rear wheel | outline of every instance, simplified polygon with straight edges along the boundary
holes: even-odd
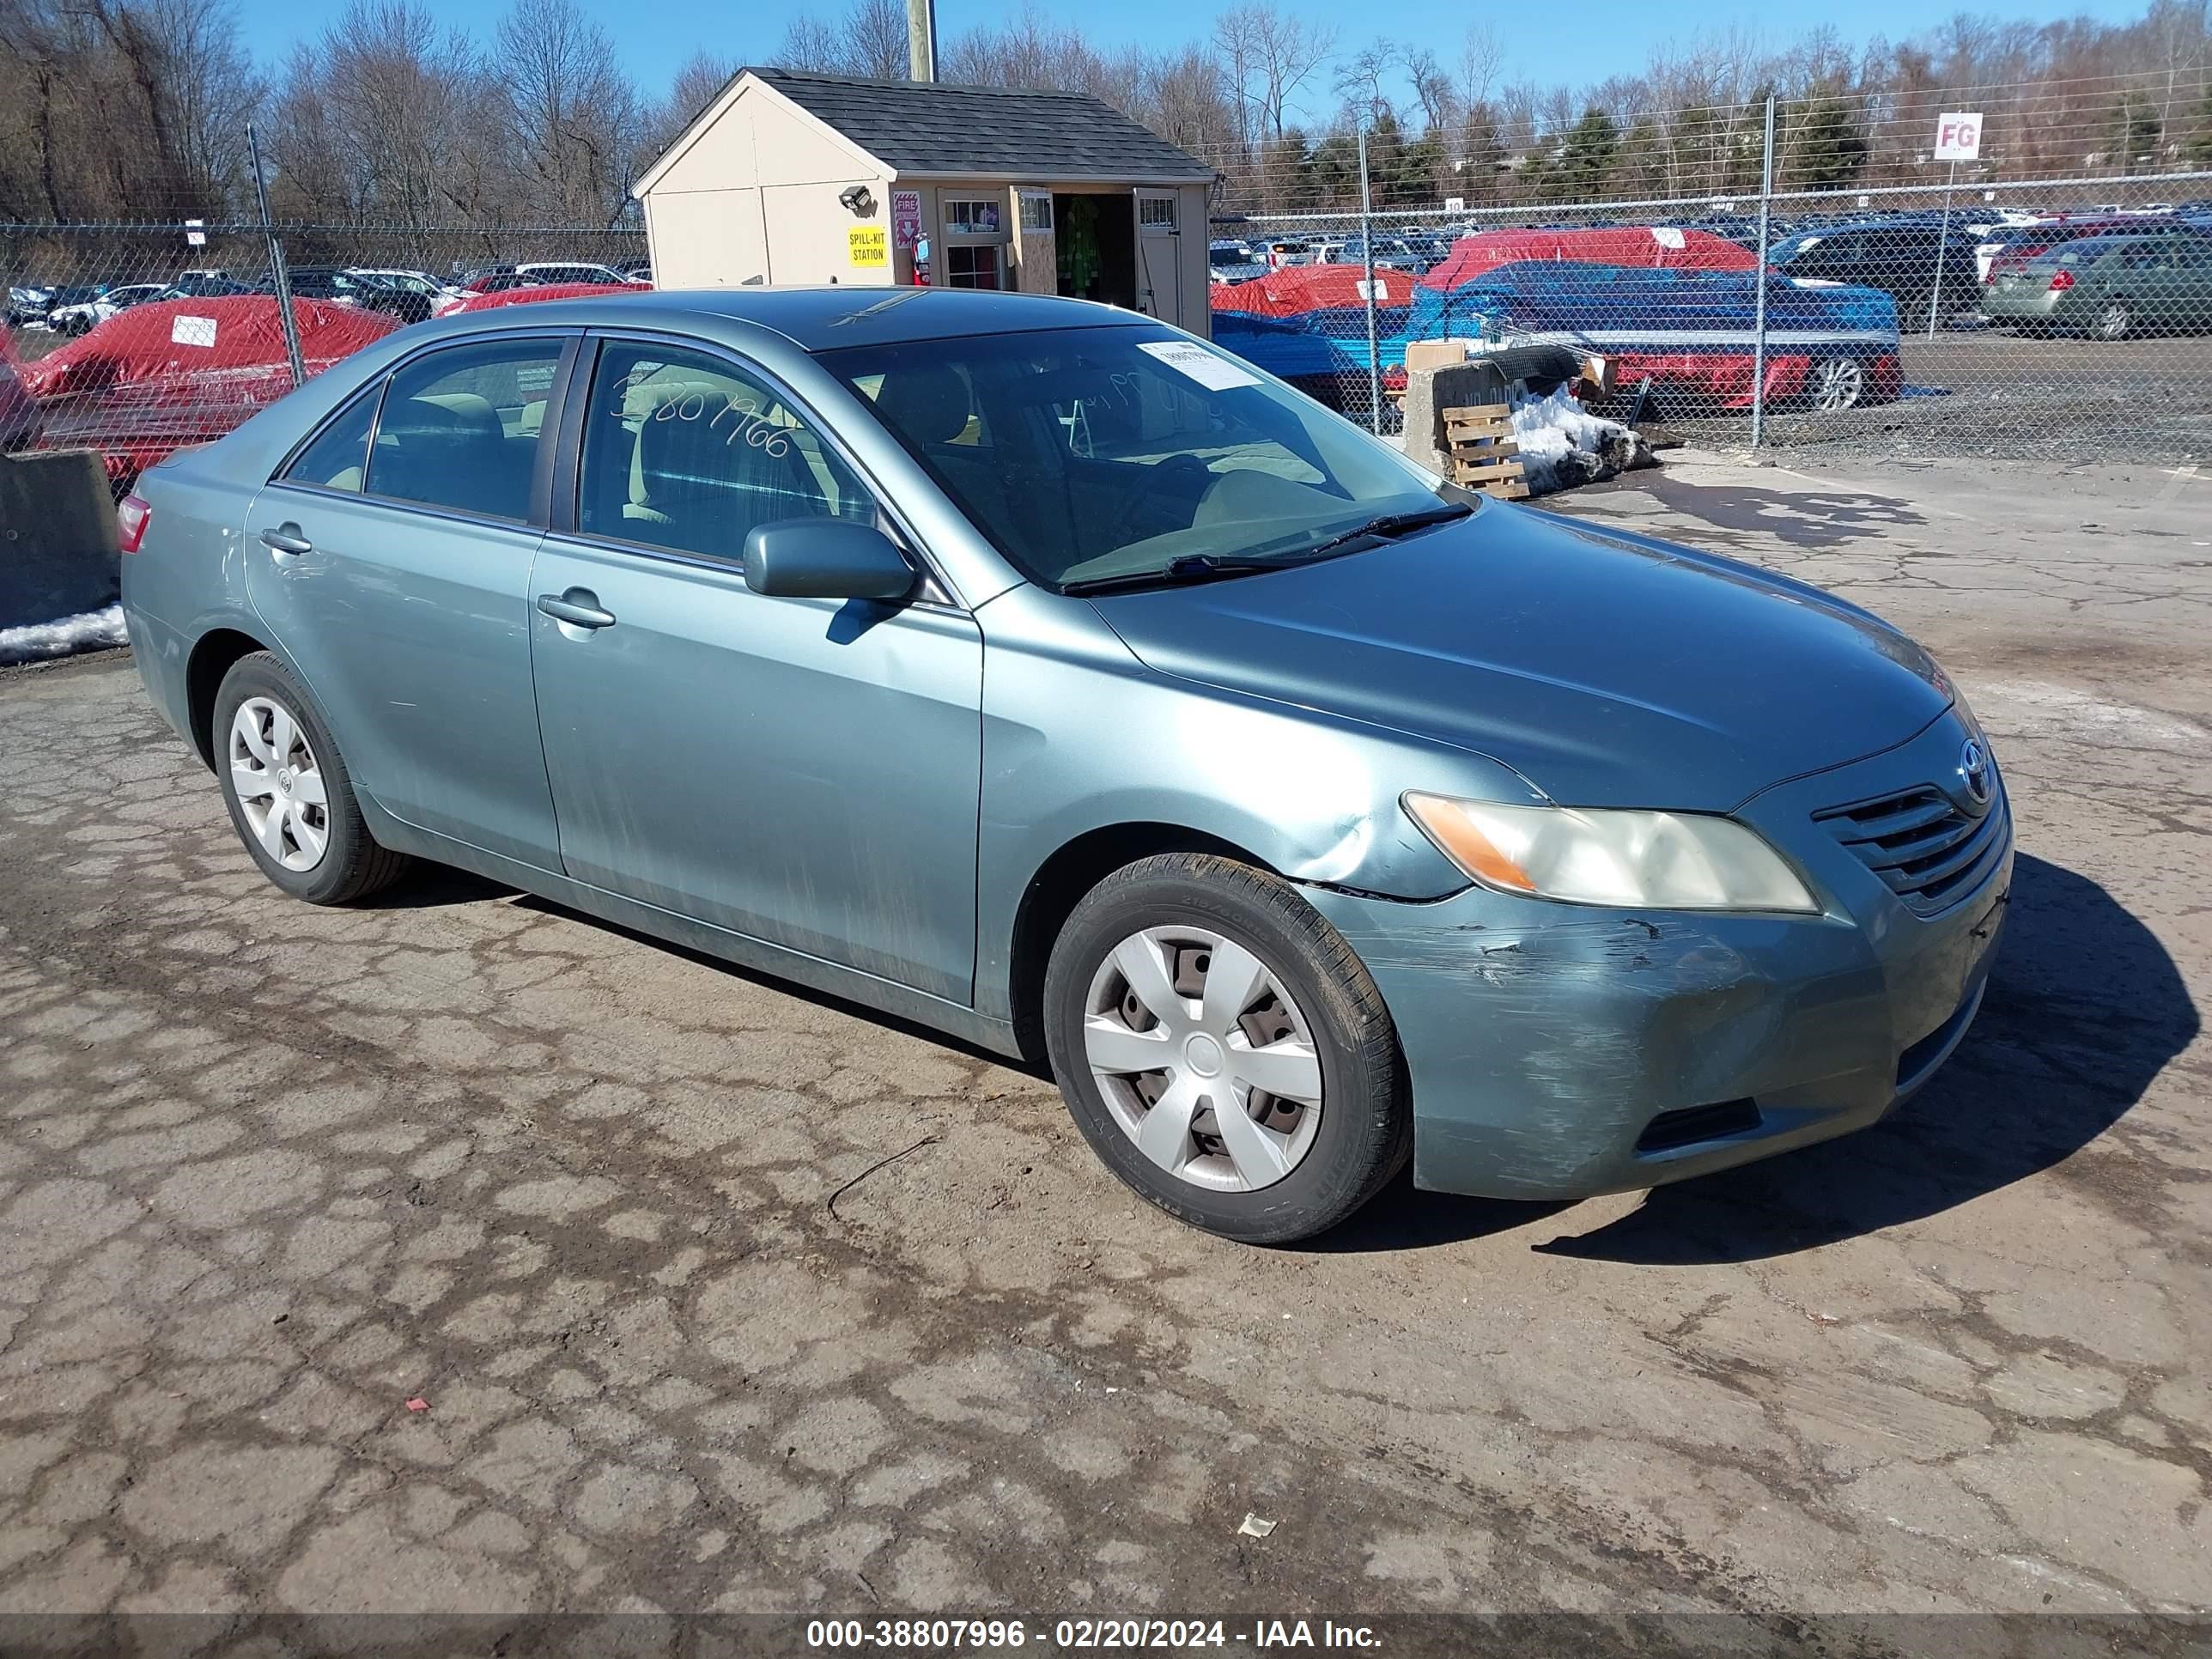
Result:
[[[1808,392],[1814,408],[1824,412],[1837,412],[1856,406],[1866,396],[1867,377],[1864,365],[1854,358],[1836,357],[1817,361],[1808,373]]]
[[[265,877],[282,890],[308,902],[333,906],[357,900],[387,886],[404,871],[410,860],[375,842],[364,822],[345,765],[318,708],[282,661],[270,653],[255,653],[242,658],[227,672],[215,700],[211,735],[225,801],[237,833]]]
[[[1154,1205],[1193,1224],[1246,1243],[1284,1243],[1328,1230],[1363,1206],[1403,1164],[1412,1147],[1410,1105],[1394,1026],[1371,977],[1340,934],[1285,882],[1251,866],[1209,854],[1170,854],[1143,860],[1109,876],[1075,908],[1054,945],[1045,987],[1047,1041],[1053,1069],[1078,1125],[1109,1168]]]
[[[2104,340],[2115,341],[2127,337],[2133,330],[2133,320],[2125,302],[2114,301],[2107,304],[2100,314],[2095,327],[2096,335]]]

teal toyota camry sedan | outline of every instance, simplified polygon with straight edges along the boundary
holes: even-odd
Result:
[[[1946,1061],[1980,1006],[2012,879],[2009,807],[1987,739],[1937,665],[1880,619],[1810,587],[1701,552],[1460,493],[1340,418],[1206,343],[1128,312],[1042,296],[837,288],[641,294],[523,307],[410,326],[348,360],[220,441],[149,471],[122,511],[124,600],[138,666],[155,704],[213,771],[247,856],[284,892],[317,904],[362,902],[421,860],[472,870],[573,908],[1049,1066],[1082,1132],[1112,1172],[1175,1217],[1257,1243],[1309,1237],[1361,1207],[1411,1158],[1416,1184],[1448,1192],[1550,1200],[1651,1186],[1801,1146],[1874,1122]]]

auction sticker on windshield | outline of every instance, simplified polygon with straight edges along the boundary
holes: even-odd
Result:
[[[1191,343],[1172,342],[1139,342],[1137,348],[1211,390],[1224,390],[1261,384],[1257,378],[1240,367]]]

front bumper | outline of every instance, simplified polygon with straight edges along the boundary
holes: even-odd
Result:
[[[1914,914],[1876,874],[1813,819],[1822,809],[1954,776],[1966,727],[1948,714],[1909,743],[1881,756],[1769,789],[1738,811],[1800,866],[1826,906],[1822,915],[1796,917],[1603,909],[1512,898],[1477,887],[1432,903],[1405,903],[1331,890],[1308,895],[1365,962],[1392,1012],[1412,1077],[1417,1186],[1496,1198],[1563,1199],[1644,1188],[1741,1164],[1868,1126],[1926,1081],[1956,1048],[1978,1011],[2008,901],[2013,861],[2009,817],[1999,825],[2004,848],[1981,878],[1931,916]],[[1990,811],[2009,813],[2001,785]]]

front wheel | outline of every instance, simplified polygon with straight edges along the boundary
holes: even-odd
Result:
[[[1054,944],[1045,985],[1045,1023],[1051,1066],[1079,1127],[1111,1170],[1154,1205],[1193,1225],[1247,1243],[1281,1244],[1325,1231],[1359,1209],[1403,1164],[1411,1151],[1411,1104],[1395,1029],[1371,975],[1339,933],[1285,881],[1246,865],[1211,854],[1174,854],[1142,860],[1111,874],[1079,903]]]

